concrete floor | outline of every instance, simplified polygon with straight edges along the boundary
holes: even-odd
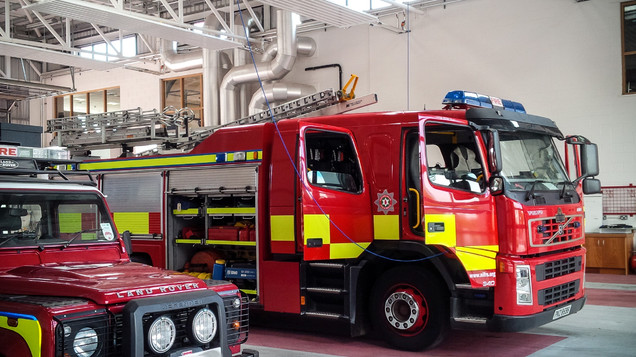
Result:
[[[482,331],[472,331],[452,330],[442,344],[434,349],[416,353],[393,350],[382,342],[371,338],[351,338],[346,335],[346,330],[338,327],[313,329],[306,327],[286,329],[260,325],[252,326],[246,347],[259,351],[261,357],[330,357],[341,356],[346,357],[389,356],[393,357],[412,356],[508,356],[557,357],[570,356],[582,357],[615,356],[636,357],[636,275],[618,276],[587,274],[586,285],[588,300],[583,310],[576,314],[523,333],[498,333]]]

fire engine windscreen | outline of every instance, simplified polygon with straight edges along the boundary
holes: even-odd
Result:
[[[11,193],[9,194],[0,194],[0,248],[11,247],[62,245],[99,243],[115,241],[115,231],[103,202],[95,194],[69,193]]]
[[[534,133],[512,132],[501,132],[500,138],[503,166],[502,174],[509,190],[556,190],[562,188],[564,184],[570,183],[558,152],[550,136]]]

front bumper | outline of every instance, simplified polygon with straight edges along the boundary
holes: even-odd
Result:
[[[569,305],[571,306],[569,313],[563,317],[574,314],[583,308],[586,300],[585,295],[583,297],[577,300],[557,306],[542,312],[526,316],[495,315],[487,321],[488,330],[504,332],[518,332],[534,328],[548,323],[560,319],[561,317],[554,318],[555,311]]]

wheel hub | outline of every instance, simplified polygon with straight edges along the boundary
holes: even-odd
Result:
[[[420,315],[420,305],[414,296],[411,291],[397,291],[386,297],[384,310],[387,321],[395,328],[401,330],[408,330],[418,323]]]

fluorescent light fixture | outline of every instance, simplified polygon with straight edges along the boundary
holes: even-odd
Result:
[[[117,9],[111,7],[79,0],[43,0],[25,7],[27,9],[69,18],[85,22],[152,36],[214,50],[220,50],[239,47],[240,43],[189,30],[185,28],[163,22],[158,18],[143,14]]]
[[[339,5],[327,0],[259,0],[263,3],[277,8],[291,11],[299,15],[340,28],[344,28],[362,24],[369,24],[378,22],[378,18],[367,13],[354,10],[344,6]]]

